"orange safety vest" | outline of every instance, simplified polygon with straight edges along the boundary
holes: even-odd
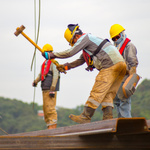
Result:
[[[48,73],[50,68],[51,62],[50,60],[45,60],[42,65],[41,70],[41,80],[42,82],[45,78],[45,77]]]
[[[123,55],[123,52],[125,48],[128,43],[128,42],[132,41],[130,39],[126,38],[123,44],[119,50],[120,54]]]

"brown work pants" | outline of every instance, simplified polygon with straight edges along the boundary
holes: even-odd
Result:
[[[119,88],[124,77],[126,73],[126,64],[124,62],[120,62],[106,69],[102,69],[98,74],[95,80],[95,83],[92,89],[89,97],[85,105],[86,106],[90,107],[94,109],[95,109],[101,104],[103,109],[104,108],[108,106],[114,107],[113,106],[113,99],[114,99]]]
[[[57,92],[55,92],[55,96],[54,97],[50,97],[49,94],[50,90],[44,90],[42,91],[43,97],[43,106],[44,118],[47,125],[48,126],[55,124],[57,124],[57,112],[55,107],[56,105],[56,100]]]

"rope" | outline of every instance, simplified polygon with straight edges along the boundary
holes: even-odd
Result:
[[[3,133],[4,133],[8,135],[8,133],[1,128],[0,129]]]
[[[38,26],[38,31],[36,28],[36,0],[34,0],[34,14],[35,28],[35,39],[36,45],[38,43],[39,35],[40,26],[40,22],[41,8],[41,0],[39,0],[39,11]],[[34,64],[34,79],[35,81],[36,71],[36,46],[35,48],[32,60],[31,65],[31,70],[32,72],[33,62]],[[33,102],[33,108],[34,110],[34,106],[35,98],[36,88],[34,87]],[[37,36],[36,33],[36,29],[37,31]]]
[[[37,38],[36,35],[36,0],[34,0],[35,5],[34,3],[35,9],[34,7],[35,13],[35,40],[37,45],[38,41],[39,35],[40,26],[40,22],[41,8],[41,0],[39,0],[39,14],[38,25]],[[32,60],[31,66],[31,70],[32,72],[33,63],[36,56],[36,46],[35,48]]]

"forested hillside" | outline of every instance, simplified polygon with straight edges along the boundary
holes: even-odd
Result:
[[[150,80],[145,79],[137,88],[136,92],[135,93],[132,97],[132,116],[135,117],[145,117],[146,119],[150,119]]]
[[[0,97],[0,135],[4,134],[4,130],[5,131],[10,134],[15,133],[27,132],[46,129],[46,126],[44,120],[37,115],[38,110],[42,110],[42,106],[38,106],[37,104],[34,104],[34,110],[33,108],[33,104],[24,103],[21,101],[14,99],[12,99]],[[137,89],[135,93],[132,97],[132,116],[135,117],[145,117],[146,119],[150,119],[150,80],[145,79],[137,88]],[[83,105],[81,106],[77,106],[76,108],[72,109],[65,108],[59,107],[57,108],[58,116],[58,127],[69,126],[75,124],[76,124],[67,117],[72,113],[77,115],[81,113],[83,109]],[[92,118],[92,121],[95,121],[102,120],[102,113],[101,108],[98,108]],[[114,108],[114,119],[116,116],[116,111]]]

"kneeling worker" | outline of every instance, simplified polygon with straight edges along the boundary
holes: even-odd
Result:
[[[49,60],[45,60],[42,65],[40,75],[39,73],[38,77],[34,80],[32,85],[35,86],[37,85],[39,81],[41,81],[41,85],[43,97],[43,106],[44,118],[48,129],[52,129],[56,128],[57,124],[57,112],[55,107],[56,105],[56,101],[57,91],[59,91],[59,84],[60,74],[58,70],[57,70],[55,65]],[[53,47],[49,44],[45,44],[43,47],[43,52],[47,52],[51,53],[53,51]]]

